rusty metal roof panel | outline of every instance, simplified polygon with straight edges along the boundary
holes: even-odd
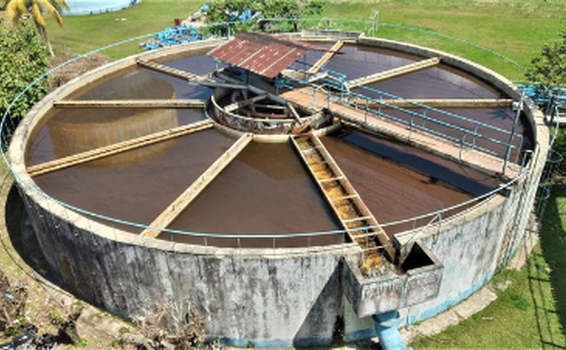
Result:
[[[315,45],[304,43],[265,34],[244,32],[225,44],[218,47],[209,52],[209,55],[232,65],[240,67],[266,77],[270,78],[274,77],[310,50],[325,50]]]
[[[283,50],[278,52],[274,52],[273,56],[275,59],[271,61],[269,65],[267,65],[261,73],[262,75],[271,76],[275,76],[294,62],[304,55],[303,51],[295,49],[289,50]]]
[[[239,39],[257,43],[263,46],[266,46],[271,43],[276,43],[280,44],[284,46],[301,48],[307,51],[310,50],[321,50],[326,51],[326,49],[314,44],[292,40],[283,36],[271,35],[263,33],[253,32],[241,32],[237,37]]]

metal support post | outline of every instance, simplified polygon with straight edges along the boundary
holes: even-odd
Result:
[[[505,175],[506,168],[509,161],[511,151],[513,146],[513,142],[516,126],[518,122],[518,120],[523,109],[524,97],[524,91],[523,93],[522,91],[520,100],[518,105],[513,125],[511,131],[509,141],[508,143],[502,170],[502,175]]]
[[[313,86],[313,109],[316,110],[316,88],[317,87]]]
[[[462,136],[460,140],[460,146],[458,159],[461,161],[462,160],[463,150],[465,143],[466,132],[462,132]]]
[[[345,81],[345,78],[344,77],[340,77],[341,89],[341,95],[340,102],[343,102],[344,98]]]
[[[408,140],[409,141],[411,141],[411,137],[413,128],[414,121],[414,117],[412,114],[411,116],[409,127]]]

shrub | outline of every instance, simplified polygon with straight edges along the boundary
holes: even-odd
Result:
[[[49,56],[45,43],[33,25],[25,22],[15,27],[8,26],[0,19],[0,64],[0,113],[3,117],[11,102],[32,82],[47,71],[50,63]],[[9,110],[9,115],[13,118],[22,118],[34,104],[38,102],[48,91],[48,84],[46,78],[38,84],[30,88]]]

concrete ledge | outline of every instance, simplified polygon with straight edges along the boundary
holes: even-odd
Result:
[[[353,31],[347,31],[324,29],[317,29],[315,30],[304,30],[300,33],[302,38],[323,38],[326,40],[353,39],[358,39],[364,36],[363,32]]]

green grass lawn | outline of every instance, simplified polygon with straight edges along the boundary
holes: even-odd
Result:
[[[140,4],[121,11],[85,16],[64,16],[64,28],[60,28],[53,19],[48,22],[49,36],[56,52],[61,53],[72,52],[82,54],[101,47],[131,38],[160,31],[167,27],[173,26],[175,18],[186,18],[193,13],[202,5],[203,1],[191,0],[176,1],[172,0],[145,0]],[[111,58],[121,58],[140,51],[139,43],[145,40],[134,40],[130,45],[124,45],[105,51],[105,54]]]
[[[520,0],[515,1],[481,0],[464,1],[460,0],[368,1],[356,0],[352,1],[332,1],[326,9],[324,15],[331,18],[366,20],[375,12],[379,13],[378,22],[399,24],[415,27],[468,41],[498,52],[516,61],[521,65],[528,66],[532,58],[537,54],[544,43],[557,39],[560,31],[565,29],[566,9],[566,1]],[[524,80],[521,71],[505,65],[503,61],[482,51],[447,40],[417,32],[400,29],[383,28],[377,31],[377,35],[398,40],[407,41],[426,46],[430,46],[463,56],[486,66],[514,80]]]
[[[443,332],[430,338],[417,339],[411,345],[416,349],[560,349],[566,348],[565,328],[566,322],[566,280],[563,275],[566,268],[566,185],[555,188],[546,208],[543,218],[539,244],[531,255],[525,268],[520,271],[504,270],[494,278],[493,282],[511,281],[510,286],[492,303],[480,312]]]
[[[378,23],[389,23],[413,27],[430,32],[449,36],[477,44],[505,55],[523,66],[528,66],[531,59],[537,54],[544,43],[558,39],[558,33],[566,28],[566,0],[518,0],[514,1],[482,0],[465,1],[461,0],[392,0],[388,1],[368,0],[356,0],[350,1],[330,0],[320,18],[333,18],[332,24],[347,28],[368,31],[371,26],[363,24],[354,25],[341,22],[347,20],[368,20],[373,13],[378,12]],[[50,37],[56,51],[83,53],[113,43],[137,36],[156,32],[173,25],[174,18],[186,18],[198,9],[204,0],[144,0],[141,4],[116,12],[86,16],[65,16],[65,28],[60,29],[53,20],[48,23]],[[376,36],[412,42],[440,49],[463,56],[487,66],[515,81],[525,80],[522,71],[497,56],[453,40],[402,28],[379,27]],[[117,58],[139,52],[139,39],[131,44],[106,51],[108,57]]]

